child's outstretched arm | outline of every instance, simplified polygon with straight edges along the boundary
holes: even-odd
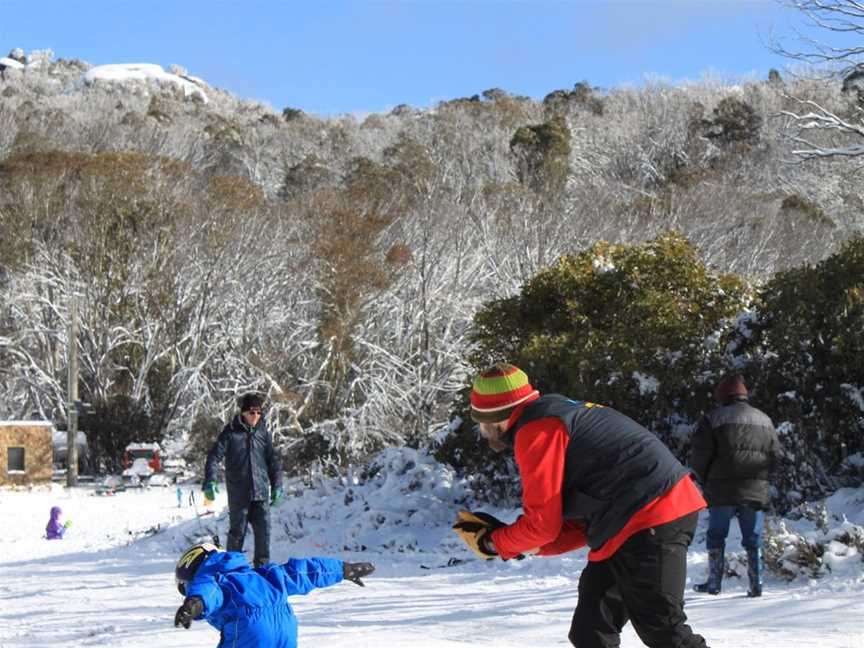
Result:
[[[288,594],[306,594],[314,589],[335,585],[343,580],[343,561],[336,559],[313,557],[315,558],[305,558],[291,559],[285,563],[275,567],[281,572]]]

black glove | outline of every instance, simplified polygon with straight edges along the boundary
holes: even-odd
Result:
[[[193,619],[199,616],[204,610],[203,602],[200,597],[194,596],[186,598],[181,606],[176,610],[174,622],[175,627],[183,626],[184,628],[189,629]]]
[[[343,579],[348,580],[362,587],[366,585],[362,582],[361,577],[364,577],[374,572],[375,568],[374,564],[366,562],[360,563],[355,563],[343,562]]]

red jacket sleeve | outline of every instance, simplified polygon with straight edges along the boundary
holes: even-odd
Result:
[[[587,545],[587,539],[583,525],[574,521],[564,521],[561,532],[556,539],[540,548],[539,555],[544,556],[550,556],[565,553],[583,547]]]
[[[561,421],[556,418],[544,418],[530,422],[519,430],[515,443],[515,457],[520,473],[523,493],[522,500],[523,514],[513,524],[496,530],[491,538],[499,555],[506,560],[524,552],[538,550],[558,539],[563,527],[561,490],[563,482],[566,451],[569,437]]]

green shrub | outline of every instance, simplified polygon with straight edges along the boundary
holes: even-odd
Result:
[[[712,119],[706,123],[707,129],[705,135],[710,138],[715,138],[724,143],[732,143],[739,142],[749,144],[755,143],[759,138],[762,120],[750,104],[735,97],[726,97],[720,101],[713,111]]]
[[[824,211],[819,205],[797,194],[793,193],[785,197],[781,204],[780,209],[786,220],[792,219],[796,219],[805,225],[813,227],[820,226],[835,227],[835,223]]]
[[[308,155],[300,162],[290,167],[287,171],[278,195],[285,200],[294,199],[301,199],[325,186],[336,184],[337,178],[336,174],[328,168],[324,161],[314,155]]]
[[[776,274],[761,291],[759,313],[752,325],[752,334],[742,343],[742,352],[751,362],[750,372],[759,376],[755,398],[776,422],[788,422],[797,453],[790,461],[798,465],[819,459],[830,469],[836,469],[847,455],[864,450],[864,401],[861,396],[864,385],[864,236],[849,241],[835,254],[816,265],[808,265]],[[821,466],[814,465],[814,477],[822,473]],[[802,484],[788,484],[793,488],[801,488]]]
[[[472,335],[477,351],[470,360],[477,369],[499,359],[513,362],[527,371],[540,391],[560,393],[613,406],[657,432],[683,456],[688,428],[709,405],[707,388],[698,388],[701,380],[712,381],[722,364],[721,337],[732,328],[734,317],[748,301],[748,289],[738,277],[715,274],[698,260],[696,249],[682,236],[672,231],[642,245],[612,245],[604,241],[575,256],[565,256],[529,281],[518,296],[492,301],[476,314]]]
[[[290,107],[285,107],[282,112],[283,119],[287,122],[295,121],[301,119],[305,114],[302,110]]]
[[[565,118],[555,117],[548,122],[537,125],[523,126],[516,130],[510,142],[510,148],[517,164],[517,176],[522,184],[530,187],[539,194],[556,196],[563,191],[569,171],[569,162],[571,134]]]
[[[604,103],[602,97],[597,96],[597,90],[586,81],[582,81],[575,84],[573,90],[556,90],[546,95],[543,100],[543,105],[549,114],[565,114],[573,108],[581,108],[586,109],[596,116],[602,116],[604,112]]]
[[[133,442],[158,442],[162,440],[161,431],[155,428],[148,412],[143,404],[124,395],[117,395],[104,400],[93,401],[91,409],[80,416],[79,429],[87,431],[90,460],[95,468],[103,464],[109,471],[119,472],[121,468],[121,459],[126,446]]]

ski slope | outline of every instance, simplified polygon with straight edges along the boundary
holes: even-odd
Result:
[[[570,646],[566,639],[585,551],[555,558],[487,563],[476,561],[452,539],[448,524],[439,521],[448,511],[436,509],[442,499],[428,499],[420,529],[406,534],[403,524],[380,522],[394,513],[383,508],[398,496],[399,481],[387,476],[391,484],[379,489],[381,511],[366,511],[380,521],[376,530],[358,521],[356,512],[341,490],[323,498],[320,492],[296,496],[273,511],[273,557],[322,555],[374,561],[379,568],[362,589],[348,582],[290,600],[299,618],[300,646],[320,648],[408,648]],[[0,648],[56,646],[121,646],[128,648],[216,646],[219,633],[200,621],[189,630],[173,628],[173,613],[181,601],[173,583],[173,567],[188,538],[215,530],[224,537],[227,526],[224,493],[217,499],[215,515],[199,518],[188,504],[189,485],[185,487],[183,508],[178,508],[174,487],[131,490],[108,497],[96,496],[91,488],[40,487],[30,491],[0,491]],[[864,577],[860,564],[840,576],[786,583],[768,577],[763,599],[746,599],[743,582],[728,578],[719,598],[688,593],[686,610],[695,630],[705,636],[711,646],[757,646],[761,648],[861,648],[864,644]],[[73,523],[64,541],[42,540],[50,506],[59,504]],[[703,577],[706,558],[703,542],[695,542],[690,555],[690,585]],[[348,546],[344,528],[363,527],[364,552],[341,551],[337,544]],[[382,543],[415,535],[416,552],[367,545],[375,537]],[[643,645],[628,626],[621,644],[626,648]],[[296,530],[298,511],[312,512],[304,525],[305,535]],[[453,554],[465,561],[452,567],[443,566]],[[341,515],[346,521],[343,529],[332,523]],[[415,488],[429,498],[430,489]]]

